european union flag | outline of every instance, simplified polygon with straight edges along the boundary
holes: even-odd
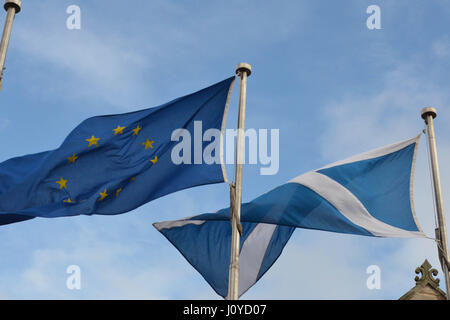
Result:
[[[234,78],[232,77],[195,93],[174,100],[161,106],[124,114],[98,116],[85,120],[71,132],[59,148],[54,150],[10,159],[0,164],[0,225],[27,220],[36,217],[55,217],[98,214],[109,215],[124,213],[150,201],[173,192],[195,186],[223,182],[224,178],[223,162],[204,163],[174,162],[172,158],[172,148],[179,142],[173,137],[178,128],[193,136],[197,124],[201,123],[202,130],[214,129],[223,133],[225,119]],[[201,153],[206,144],[202,138],[200,143]],[[189,144],[189,148],[193,150],[196,146]]]

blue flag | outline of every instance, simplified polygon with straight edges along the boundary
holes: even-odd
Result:
[[[359,235],[386,237],[425,237],[416,219],[413,201],[413,175],[416,151],[420,136],[418,137],[358,155],[301,175],[255,199],[251,202],[242,205],[242,221],[265,223]],[[229,207],[214,214],[205,214],[194,217],[199,220],[229,220]]]
[[[219,295],[225,298],[228,292],[229,268],[231,252],[231,239],[232,233],[230,221],[198,220],[194,218],[182,220],[154,223],[155,228],[163,234],[179,251],[187,260],[204,278]],[[240,239],[239,268],[239,278],[238,295],[241,296],[263,276],[277,260],[291,236],[295,228],[271,224],[242,222],[242,235]]]
[[[84,121],[71,132],[59,148],[54,150],[10,159],[0,164],[0,225],[27,220],[36,217],[55,217],[98,214],[109,215],[124,213],[155,199],[173,192],[195,186],[224,182],[224,163],[217,153],[219,148],[210,148],[212,156],[216,161],[203,161],[196,156],[202,156],[204,147],[212,145],[223,147],[218,140],[222,139],[234,76],[207,88],[157,107],[129,113],[94,117]],[[184,141],[183,157],[189,154],[196,158],[191,161],[172,161],[173,149],[181,138],[195,137],[201,135],[196,144]],[[197,132],[199,125],[201,130],[215,129],[222,135],[214,136],[205,142],[201,133]],[[180,137],[180,129],[184,135]]]
[[[413,202],[413,176],[416,153],[420,136],[355,156],[299,176],[248,203],[241,205],[241,218],[243,233],[239,258],[244,264],[240,266],[239,295],[243,294],[266,272],[279,256],[295,228],[302,228],[378,237],[426,237],[416,219]],[[180,220],[153,224],[186,258],[202,275],[218,294],[225,297],[228,289],[228,278],[231,236],[230,217],[230,209],[226,208],[212,214],[204,214]]]

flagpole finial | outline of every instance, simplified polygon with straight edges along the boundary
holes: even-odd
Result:
[[[22,5],[20,0],[5,0],[4,8],[7,12],[10,7],[14,8],[15,10],[15,12],[16,14],[20,12],[21,10],[21,5]]]
[[[434,120],[435,117],[436,119],[437,113],[437,112],[435,108],[431,107],[426,107],[422,109],[421,114],[421,116],[425,121],[430,114]]]
[[[237,65],[236,70],[236,74],[238,74],[238,75],[242,72],[246,72],[249,77],[251,73],[251,68],[250,64],[246,63],[241,63]]]

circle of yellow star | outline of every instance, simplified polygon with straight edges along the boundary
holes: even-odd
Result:
[[[123,126],[122,128],[119,124],[116,129],[113,129],[114,133],[114,135],[116,135],[120,133],[121,134],[123,134],[123,130],[127,127]]]
[[[58,183],[60,187],[61,190],[64,186],[65,189],[67,189],[66,182],[67,184],[68,180],[66,180],[61,177],[59,181],[56,181],[56,183]]]
[[[77,160],[75,159],[78,159],[78,156],[74,155],[76,154],[74,152],[72,156],[67,158],[67,159],[69,163],[73,163]]]
[[[92,137],[90,139],[86,139],[87,142],[89,142],[88,148],[89,147],[93,145],[99,146],[98,145],[98,140],[99,142],[100,138],[95,138],[95,137],[93,134]]]
[[[108,196],[107,191],[106,193],[107,190],[105,189],[104,191],[100,193],[100,197],[98,201],[102,201],[104,199]]]
[[[147,150],[149,148],[153,148],[153,145],[154,141],[149,141],[148,137],[147,140],[141,144],[145,146],[145,150]]]
[[[138,135],[139,131],[143,128],[138,125],[135,129],[132,129],[133,133],[134,131],[133,136],[135,135]]]

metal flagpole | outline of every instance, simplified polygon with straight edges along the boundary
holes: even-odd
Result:
[[[6,59],[6,55],[9,43],[12,26],[15,14],[21,11],[21,0],[5,0],[4,8],[7,12],[7,15],[4,27],[2,38],[0,44],[0,89],[1,91],[3,75],[5,59]]]
[[[445,218],[443,210],[442,192],[441,188],[439,170],[437,155],[436,144],[433,121],[437,114],[436,109],[431,107],[427,107],[421,110],[421,115],[427,126],[428,141],[432,170],[433,181],[437,215],[438,227],[436,230],[436,234],[439,256],[442,268],[445,278],[447,295],[447,299],[450,300],[450,276],[449,253],[446,228]]]
[[[234,185],[231,186],[230,191],[230,214],[232,230],[232,238],[230,264],[229,275],[229,282],[227,299],[232,300],[238,300],[239,266],[240,235],[241,237],[242,229],[240,222],[240,218],[242,191],[242,169],[245,150],[244,149],[244,139],[246,96],[246,90],[247,78],[251,73],[251,66],[246,63],[240,63],[236,69],[236,74],[240,76],[239,112],[238,117],[238,122],[237,139],[235,161],[235,174]]]

